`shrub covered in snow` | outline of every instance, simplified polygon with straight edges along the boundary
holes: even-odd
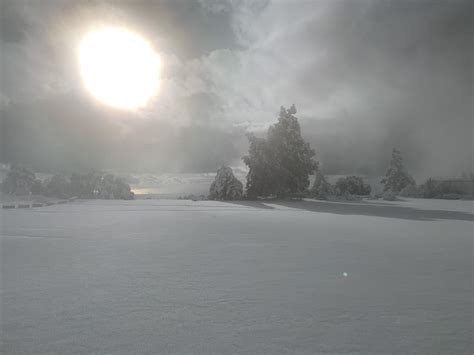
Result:
[[[134,198],[134,193],[131,191],[130,186],[121,179],[110,174],[105,174],[101,179],[96,187],[96,192],[97,198],[102,199],[119,199],[130,200]]]
[[[249,170],[247,177],[247,195],[251,197],[260,197],[278,196],[283,197],[296,194],[306,193],[310,183],[309,177],[317,168],[317,163],[313,158],[315,153],[308,143],[302,138],[300,126],[296,117],[296,109],[293,104],[288,110],[282,107],[277,123],[270,127],[265,138],[259,138],[249,134],[249,153],[243,159]]]
[[[4,193],[18,195],[25,195],[30,194],[33,186],[35,182],[35,176],[34,172],[27,168],[23,166],[19,165],[11,165],[6,177],[2,183],[2,190]]]
[[[206,196],[201,194],[201,195],[190,194],[188,195],[180,196],[179,195],[178,200],[187,200],[198,201],[202,201],[207,200],[207,198]]]
[[[209,199],[214,200],[235,200],[242,199],[243,195],[243,186],[241,182],[235,177],[231,168],[226,166],[223,166],[218,169],[215,179],[211,185],[209,195]]]
[[[321,171],[322,170],[318,169],[315,175],[315,179],[312,187],[310,191],[310,196],[317,199],[327,199],[329,195],[335,194],[334,193],[333,188],[330,183],[328,183],[324,175]]]
[[[443,181],[439,181],[437,188],[441,198],[452,199],[457,199],[462,197],[463,195],[470,194],[472,195],[473,180],[469,181],[466,181],[461,185],[456,183],[456,181],[448,180]],[[466,189],[466,182],[469,187],[470,184],[471,189]]]
[[[383,200],[390,201],[395,201],[397,198],[397,194],[394,192],[390,190],[386,190],[388,191],[384,191],[383,196],[382,195]]]
[[[394,148],[393,147],[391,161],[385,177],[381,181],[382,184],[384,184],[384,191],[392,191],[396,193],[400,192],[404,188],[410,185],[415,185],[415,181],[412,176],[409,175],[404,166],[402,158],[401,152]]]
[[[361,177],[355,176],[349,176],[338,179],[335,185],[335,191],[337,195],[362,195],[360,196],[370,195],[371,189],[370,185],[366,184]]]
[[[414,198],[421,197],[420,189],[415,185],[411,184],[403,188],[398,194],[399,196],[404,197],[410,197]]]
[[[43,195],[50,197],[65,198],[71,196],[71,187],[70,182],[65,176],[60,174],[57,174],[46,180],[43,186]]]
[[[99,186],[102,179],[102,174],[98,172],[92,171],[84,174],[74,173],[72,174],[70,179],[71,183],[71,194],[78,197],[88,199],[97,198]]]
[[[60,174],[55,175],[44,182],[42,189],[42,193],[46,196],[62,198],[75,196],[80,198],[91,199],[133,199],[134,195],[128,184],[121,179],[111,174],[104,174],[96,172],[92,172],[87,174],[72,174],[70,179]]]
[[[43,184],[41,180],[37,179],[36,179],[33,184],[31,189],[31,193],[34,195],[39,195],[43,194]]]
[[[38,179],[35,179],[35,175],[32,171],[20,166],[12,166],[1,186],[4,193],[21,195],[28,194],[42,195],[50,197],[64,198],[76,196],[76,197],[88,199],[98,198],[103,199],[133,199],[134,195],[128,183],[121,179],[111,174],[105,174],[97,172],[92,172],[85,174],[79,174],[75,173],[69,178],[61,174],[56,174],[42,182]]]
[[[429,178],[418,188],[420,197],[429,198],[454,199],[459,199],[467,197],[472,196],[472,188],[473,184],[472,181],[467,180],[463,181],[455,180],[436,180],[432,178]]]
[[[429,178],[419,187],[420,193],[422,197],[427,198],[435,198],[439,195],[438,184],[434,179],[430,178]]]

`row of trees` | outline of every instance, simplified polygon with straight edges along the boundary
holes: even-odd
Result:
[[[428,198],[457,199],[467,196],[472,195],[472,178],[466,177],[463,179],[469,184],[453,184],[449,181],[436,180],[432,178],[427,179],[424,183],[417,185],[413,177],[407,171],[404,166],[401,152],[393,148],[391,161],[385,177],[381,182],[384,184],[384,198],[388,199],[392,199],[397,195],[405,197]],[[470,185],[468,180],[471,180]]]
[[[410,185],[400,191],[399,195],[404,197],[427,198],[456,199],[467,197],[473,197],[474,179],[463,179],[451,181],[449,180],[446,181],[429,178],[423,184],[417,185]]]
[[[58,174],[48,178],[44,182],[36,178],[35,173],[25,167],[18,165],[12,165],[8,173],[1,186],[4,193],[18,195],[29,195],[29,194],[60,198],[75,197],[91,199],[133,199],[134,195],[127,183],[120,178],[111,174],[96,172],[91,172],[84,174],[73,173],[69,178],[64,175]]]
[[[11,165],[6,177],[5,178],[2,183],[2,192],[7,194],[18,195],[26,195],[32,193],[32,189],[37,189],[39,184],[41,184],[41,181],[37,181],[34,172],[21,165]]]
[[[313,185],[309,192],[309,196],[318,199],[327,199],[331,196],[337,196],[347,198],[354,195],[361,196],[366,196],[371,194],[371,186],[365,182],[361,177],[353,176],[342,177],[338,179],[334,185],[330,184],[319,169],[316,173]]]
[[[293,104],[289,109],[281,108],[277,123],[273,125],[268,129],[266,137],[258,137],[252,134],[248,134],[249,146],[249,153],[242,159],[249,169],[246,185],[247,198],[268,197],[308,196],[324,200],[330,196],[368,195],[371,193],[371,188],[361,177],[351,176],[341,178],[333,185],[328,182],[320,169],[318,163],[315,159],[315,152],[306,141],[302,138],[300,125],[295,115],[297,111]],[[392,199],[402,191],[406,191],[416,186],[415,181],[404,168],[401,152],[393,148],[391,162],[384,178],[381,182],[384,186],[384,195],[386,199]],[[218,172],[210,190],[209,199],[240,199],[244,195],[242,185],[234,176],[230,167],[222,167]],[[311,174],[316,174],[313,186],[309,189]]]
[[[281,107],[278,122],[270,126],[265,137],[258,137],[252,134],[248,134],[249,146],[248,154],[242,158],[248,169],[246,188],[246,197],[252,199],[259,197],[275,197],[282,198],[296,196],[305,196],[323,199],[333,196],[369,195],[372,189],[361,177],[351,176],[341,178],[333,185],[328,182],[315,159],[315,152],[308,143],[302,138],[300,125],[295,115],[297,111],[293,104],[289,109]],[[41,194],[46,196],[115,199],[132,199],[133,195],[128,184],[121,179],[109,174],[94,172],[86,174],[73,174],[68,178],[62,175],[56,175],[43,182],[35,178],[35,174],[26,168],[13,165],[2,185],[3,191],[10,194]],[[384,186],[384,199],[394,199],[397,195],[417,197],[441,197],[452,191],[445,185],[430,180],[417,187],[415,181],[407,171],[403,163],[401,152],[394,147],[389,167],[381,182]],[[211,185],[209,199],[229,200],[242,199],[244,195],[243,184],[234,177],[231,167],[223,167],[218,170],[215,181]],[[315,174],[314,185],[310,188],[310,177]]]

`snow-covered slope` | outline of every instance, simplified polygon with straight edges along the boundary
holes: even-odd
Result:
[[[230,354],[285,353],[460,354],[472,352],[472,202],[412,200],[389,203],[376,202],[342,203],[306,201],[261,203],[255,202],[177,201],[167,200],[102,201],[97,200],[26,210],[0,211],[2,338],[2,352],[6,354],[63,354],[72,353],[101,354],[201,353]]]

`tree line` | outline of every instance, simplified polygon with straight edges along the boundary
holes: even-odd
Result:
[[[339,178],[334,184],[329,183],[319,165],[314,149],[303,139],[300,126],[296,116],[297,108],[293,105],[288,109],[281,107],[277,122],[269,127],[264,138],[251,133],[247,134],[249,145],[248,154],[242,158],[248,169],[245,187],[234,175],[231,168],[224,166],[219,169],[210,188],[209,199],[218,200],[230,200],[268,198],[311,197],[318,199],[327,199],[338,198],[351,199],[355,196],[370,196],[372,187],[359,176],[348,176]],[[43,181],[37,179],[32,171],[20,165],[12,165],[1,186],[3,193],[21,195],[32,194],[63,198],[68,197],[112,199],[134,199],[130,186],[124,180],[111,174],[96,172],[81,174],[76,173],[68,176],[57,174]],[[380,181],[383,185],[383,199],[394,200],[397,196],[434,198],[459,198],[466,194],[454,185],[430,179],[418,186],[403,164],[402,153],[393,147],[390,163],[384,178]],[[310,178],[313,174],[315,179],[310,187]]]
[[[40,195],[48,197],[62,198],[75,197],[87,199],[124,199],[129,200],[134,198],[134,194],[131,190],[129,184],[122,179],[111,174],[94,171],[86,173],[74,173],[69,176],[58,174],[51,176],[44,181],[37,179],[35,173],[29,169],[23,166],[15,164],[11,166],[1,186],[3,193],[14,195]]]
[[[298,112],[293,104],[289,109],[281,107],[278,121],[269,128],[265,137],[258,137],[252,133],[248,134],[249,147],[247,155],[242,158],[248,169],[245,193],[242,183],[236,179],[229,167],[221,167],[218,171],[215,179],[211,186],[209,198],[221,200],[269,198],[308,197],[320,199],[337,198],[351,199],[355,196],[367,196],[371,194],[371,186],[364,181],[362,177],[356,176],[340,177],[334,185],[329,183],[319,166],[314,149],[303,139],[298,119],[294,115]],[[432,179],[428,179],[424,184],[417,186],[415,181],[404,166],[401,152],[393,147],[390,163],[384,178],[380,181],[383,185],[383,193],[381,197],[387,200],[394,200],[399,195],[408,197],[445,198],[461,196],[461,192],[457,190],[453,191],[442,184],[435,184]],[[313,184],[310,188],[310,175],[315,175]]]

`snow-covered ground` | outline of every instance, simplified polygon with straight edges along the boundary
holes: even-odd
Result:
[[[4,354],[73,353],[121,354],[164,353],[324,353],[455,354],[472,353],[473,261],[473,204],[468,201],[410,200],[403,202],[358,202],[346,203],[305,201],[264,203],[252,202],[223,203],[210,201],[140,200],[136,201],[83,201],[34,209],[0,211],[1,281],[1,326],[2,350]]]

